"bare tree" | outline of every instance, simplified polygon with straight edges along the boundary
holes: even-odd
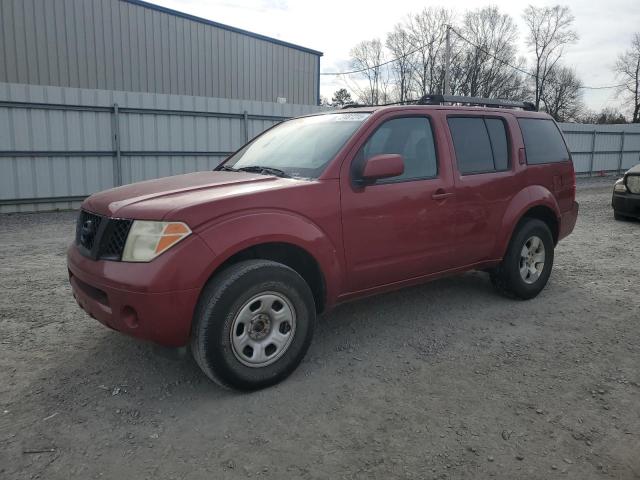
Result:
[[[354,70],[363,70],[359,73],[366,81],[366,87],[362,87],[356,82],[353,88],[360,102],[374,105],[379,104],[384,94],[385,83],[386,79],[384,78],[385,72],[380,65],[384,62],[384,53],[382,44],[379,38],[367,41],[363,41],[356,45],[350,52],[351,58],[351,63]]]
[[[534,86],[534,105],[539,108],[549,76],[564,53],[564,47],[568,44],[574,43],[578,38],[576,32],[571,29],[574,19],[569,8],[557,5],[552,7],[536,7],[530,4],[524,11],[523,18],[528,29],[527,45],[534,51],[534,63],[532,71]]]
[[[541,99],[544,104],[544,110],[552,116],[558,121],[577,121],[584,108],[581,91],[582,83],[578,78],[573,69],[557,64],[547,77],[547,83],[546,87],[542,93]]]
[[[387,35],[385,44],[392,56],[397,60],[390,64],[390,68],[397,91],[398,100],[401,102],[408,100],[411,96],[413,61],[413,57],[415,49],[408,31],[400,24],[396,24],[392,32]]]
[[[497,7],[486,7],[478,10],[468,11],[464,16],[463,23],[461,29],[465,42],[462,47],[462,51],[458,58],[462,63],[456,76],[458,85],[457,93],[470,96],[508,98],[522,98],[524,83],[522,73],[515,69],[511,65],[524,69],[524,59],[517,59],[517,27],[514,21],[509,15],[500,13]]]
[[[446,9],[429,7],[416,14],[409,17],[406,27],[413,49],[417,51],[414,57],[412,71],[416,92],[420,96],[433,93],[442,93],[444,80],[444,66],[443,62],[446,31],[446,25],[453,23],[453,13]]]
[[[632,123],[640,123],[640,32],[633,35],[631,48],[619,56],[615,65],[615,70],[618,75],[624,84],[620,91],[627,97],[632,104]]]
[[[612,108],[604,108],[600,113],[591,111],[585,113],[577,120],[581,123],[592,124],[626,124],[627,120],[621,112]]]

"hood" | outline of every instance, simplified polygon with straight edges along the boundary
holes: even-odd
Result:
[[[171,213],[190,207],[229,197],[250,194],[301,183],[299,180],[242,172],[204,171],[135,183],[107,190],[92,195],[83,202],[82,208],[95,213],[112,217],[154,220],[171,219]]]
[[[625,173],[627,174],[640,174],[640,164],[638,164],[631,168]]]

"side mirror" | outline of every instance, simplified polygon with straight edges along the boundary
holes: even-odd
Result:
[[[404,174],[404,164],[402,156],[398,154],[381,154],[369,158],[365,161],[361,176],[360,177],[360,184],[371,184],[380,179],[395,177]]]

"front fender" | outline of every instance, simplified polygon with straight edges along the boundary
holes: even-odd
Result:
[[[267,243],[284,243],[294,245],[306,251],[316,260],[324,277],[328,305],[334,304],[341,289],[344,269],[339,253],[333,241],[317,224],[305,217],[289,211],[259,210],[252,210],[236,214],[230,218],[224,218],[197,233],[214,253],[213,258],[206,272],[205,282],[216,271],[218,267],[233,255],[251,247]]]
[[[525,188],[513,197],[508,206],[503,217],[499,233],[497,237],[496,249],[492,258],[503,258],[511,238],[518,223],[528,210],[535,207],[541,206],[549,208],[555,215],[558,222],[560,218],[560,210],[557,202],[554,196],[546,187],[539,185],[532,185]]]

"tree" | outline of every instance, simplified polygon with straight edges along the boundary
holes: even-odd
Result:
[[[446,30],[446,25],[453,23],[453,13],[447,9],[429,7],[416,14],[409,17],[406,27],[413,49],[417,50],[412,59],[412,76],[417,95],[421,97],[428,94],[443,93],[444,73],[444,54]]]
[[[618,56],[615,66],[615,70],[624,85],[620,88],[621,92],[632,104],[632,123],[640,123],[640,33],[636,33],[633,37],[630,49]]]
[[[627,120],[622,113],[612,108],[604,108],[600,113],[594,112],[588,112],[583,115],[578,119],[580,123],[593,124],[626,124]]]
[[[350,105],[354,103],[353,102],[351,95],[346,88],[342,88],[335,91],[331,101],[331,105],[335,107],[342,107],[346,105]]]
[[[360,75],[365,78],[368,87],[362,88],[357,84],[353,87],[361,102],[373,105],[379,104],[382,96],[384,97],[383,90],[387,81],[382,77],[385,73],[381,65],[384,61],[384,55],[382,43],[379,39],[375,39],[367,41],[363,41],[356,45],[350,52],[351,58],[351,63],[354,70],[361,70]]]
[[[577,120],[583,109],[582,96],[581,91],[582,83],[578,78],[573,69],[556,64],[553,70],[550,71],[547,77],[547,84],[542,93],[541,99],[544,104],[544,110],[552,116],[555,120],[560,122]]]
[[[396,24],[392,32],[387,35],[385,45],[392,55],[396,60],[391,65],[391,70],[398,92],[398,98],[401,103],[407,100],[411,97],[411,89],[412,83],[411,75],[413,67],[412,56],[414,53],[414,47],[408,32],[401,24]]]
[[[528,29],[527,44],[534,52],[534,63],[532,72],[534,87],[534,105],[539,108],[551,73],[563,54],[565,46],[578,40],[576,32],[571,29],[574,19],[568,7],[563,7],[558,5],[551,7],[536,7],[530,4],[524,11],[523,18]]]
[[[458,67],[457,80],[457,94],[472,96],[521,99],[524,88],[523,74],[509,65],[514,65],[524,69],[524,59],[517,59],[517,26],[509,15],[500,13],[497,7],[486,7],[478,10],[469,11],[464,15],[462,27],[462,36],[469,42],[462,45],[462,52],[459,56],[462,65]]]

